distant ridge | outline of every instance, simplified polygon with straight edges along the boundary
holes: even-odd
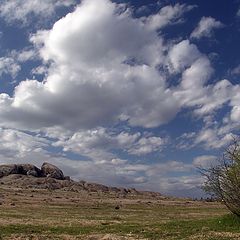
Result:
[[[141,195],[149,197],[160,198],[162,199],[167,197],[162,196],[160,193],[148,191],[139,191],[134,188],[126,188],[110,187],[97,183],[93,183],[87,182],[82,180],[78,182],[73,180],[68,176],[64,175],[62,170],[55,166],[49,163],[45,162],[41,167],[41,169],[31,164],[20,164],[0,165],[0,184],[11,187],[22,188],[57,190],[60,189],[66,191],[83,192],[81,191],[88,192],[109,193],[109,194],[123,197],[126,196],[136,195],[140,196]]]

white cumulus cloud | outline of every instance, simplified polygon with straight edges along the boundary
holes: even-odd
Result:
[[[22,158],[34,152],[36,153],[41,152],[43,152],[43,148],[48,146],[49,145],[49,141],[44,138],[37,136],[32,135],[19,131],[11,129],[6,129],[0,128],[0,139],[1,143],[0,150],[0,156],[2,157],[2,161],[6,160],[6,158],[14,159],[18,158]]]
[[[69,151],[77,153],[90,158],[96,161],[106,161],[115,163],[122,162],[115,159],[118,159],[116,155],[112,153],[112,150],[120,150],[133,155],[143,155],[155,152],[160,151],[164,148],[167,143],[167,140],[168,139],[154,136],[145,136],[138,132],[131,134],[127,132],[114,133],[104,128],[95,128],[97,129],[76,132],[72,136],[63,138],[58,140],[53,146],[62,146],[64,151]],[[48,135],[51,136],[51,134]]]
[[[121,120],[126,120],[133,126],[155,127],[165,123],[174,118],[180,107],[171,90],[166,88],[166,80],[155,67],[163,61],[163,52],[165,48],[156,32],[143,25],[141,20],[132,18],[128,13],[116,13],[117,4],[104,0],[98,1],[93,0],[82,2],[74,12],[56,22],[51,30],[39,32],[30,39],[37,45],[44,60],[53,62],[43,83],[33,80],[23,81],[17,86],[13,97],[1,95],[2,100],[0,117],[2,124],[27,129],[58,126],[74,129],[92,128]],[[134,59],[135,64],[131,65],[126,63],[130,59]]]
[[[191,38],[194,38],[199,39],[203,37],[211,37],[213,33],[214,30],[217,29],[221,28],[225,25],[219,21],[218,21],[211,17],[202,17],[200,21],[197,26],[191,34]]]
[[[205,169],[215,165],[216,163],[217,165],[217,157],[212,155],[203,155],[196,157],[193,161],[193,165],[197,167],[203,168]]]
[[[176,4],[173,6],[166,6],[160,9],[160,10],[157,14],[151,15],[145,18],[143,18],[144,22],[152,29],[157,30],[162,28],[168,25],[180,23],[184,20],[182,18],[184,14],[185,13],[191,10],[195,6],[191,6],[183,4]]]
[[[51,16],[55,12],[56,8],[60,7],[61,6],[70,6],[74,4],[76,0],[23,0],[25,1],[19,0],[1,0],[0,3],[0,16],[5,19],[8,23],[13,23],[16,21],[26,25],[32,14],[33,15],[39,17],[40,15],[43,19],[44,18]]]

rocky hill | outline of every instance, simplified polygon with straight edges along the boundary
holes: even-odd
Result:
[[[5,186],[9,186],[18,188],[33,189],[44,189],[55,190],[60,189],[64,191],[68,191],[81,192],[81,191],[88,192],[92,192],[105,193],[112,194],[118,196],[127,196],[133,195],[163,198],[163,197],[160,193],[143,191],[137,191],[136,189],[132,188],[129,189],[125,188],[110,187],[97,183],[90,183],[82,180],[78,182],[73,180],[68,176],[65,176],[62,170],[55,166],[49,163],[45,163],[39,168],[31,164],[18,164],[4,165],[0,165],[0,184]]]

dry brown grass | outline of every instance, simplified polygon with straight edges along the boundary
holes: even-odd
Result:
[[[0,186],[0,239],[23,240],[28,239],[34,240],[57,239],[73,240],[77,239],[94,240],[108,240],[161,239],[165,240],[176,239],[176,240],[183,239],[240,239],[238,233],[224,232],[214,232],[209,229],[205,231],[203,222],[207,219],[224,215],[228,212],[222,204],[218,203],[211,203],[192,201],[184,199],[169,199],[133,196],[129,198],[119,198],[102,193],[95,192],[93,193],[82,192],[38,190],[28,189],[13,188],[6,186]],[[194,226],[187,235],[185,230],[181,231],[176,224],[172,227],[171,223],[182,220],[191,222],[202,221],[203,227],[196,233]],[[121,209],[114,209],[117,205]],[[170,224],[168,228],[166,224]],[[182,238],[178,238],[181,234]]]

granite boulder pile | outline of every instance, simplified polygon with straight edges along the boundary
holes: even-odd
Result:
[[[0,178],[14,174],[24,175],[31,176],[39,178],[44,177],[52,178],[60,180],[65,180],[66,178],[68,179],[69,177],[65,177],[62,171],[57,167],[56,166],[46,162],[41,166],[41,169],[31,164],[14,164],[4,165],[0,165]]]

